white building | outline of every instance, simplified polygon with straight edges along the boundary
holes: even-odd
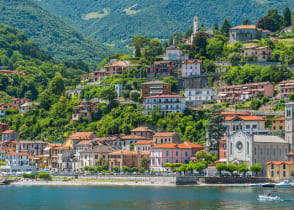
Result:
[[[150,114],[153,110],[157,110],[155,111],[160,112],[164,115],[168,115],[166,114],[170,112],[176,113],[180,112],[184,112],[185,108],[185,97],[181,95],[157,95],[153,96],[145,97],[144,102],[145,109],[144,113],[146,114]]]
[[[256,163],[260,164],[263,168],[263,174],[265,175],[266,166],[265,168],[266,162],[271,161],[286,161],[289,150],[289,143],[285,140],[281,138],[276,136],[256,135],[252,135],[245,132],[241,130],[239,130],[227,137],[227,163],[231,163],[239,165],[241,164],[245,164],[250,167],[251,165]]]
[[[188,54],[183,53],[183,52],[180,48],[173,46],[171,46],[166,48],[166,52],[165,55],[164,60],[173,61],[176,63],[177,63],[177,61],[189,60],[188,59]]]
[[[186,88],[185,91],[184,95],[186,98],[186,105],[192,107],[201,105],[208,102],[215,101],[217,100],[217,91],[214,90],[210,88]]]

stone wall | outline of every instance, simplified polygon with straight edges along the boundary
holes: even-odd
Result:
[[[269,181],[267,178],[251,177],[200,177],[199,180],[200,183],[211,184],[237,184],[254,183],[265,183]]]

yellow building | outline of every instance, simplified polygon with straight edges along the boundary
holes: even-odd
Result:
[[[272,122],[272,126],[271,130],[274,131],[280,131],[285,130],[285,117],[277,117],[279,118],[275,118],[271,120]]]
[[[266,170],[267,178],[276,179],[287,179],[291,178],[292,174],[294,175],[294,162],[284,161],[271,161],[266,163]]]

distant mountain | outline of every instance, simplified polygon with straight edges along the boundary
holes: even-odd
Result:
[[[111,53],[110,49],[97,41],[90,39],[70,26],[59,18],[42,8],[31,0],[0,0],[0,23],[6,24],[17,28],[24,32],[31,40],[39,45],[43,50],[47,52],[55,58],[61,60],[75,61],[79,59],[85,62],[95,65],[105,57]]]
[[[266,14],[266,11],[272,8],[277,8],[281,11],[287,6],[294,10],[294,0],[139,0],[85,0],[81,1],[73,0],[34,0],[39,4],[64,20],[86,34],[100,41],[111,43],[124,43],[136,35],[144,35],[151,37],[166,38],[177,31],[184,31],[192,26],[193,17],[198,16],[201,24],[207,27],[212,27],[216,21],[220,25],[226,17],[233,25],[241,24],[243,20],[248,18],[254,25],[258,19]]]

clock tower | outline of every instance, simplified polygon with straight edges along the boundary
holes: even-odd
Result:
[[[287,103],[285,106],[285,139],[290,145],[290,151],[294,150],[293,149],[294,139],[294,103]]]

